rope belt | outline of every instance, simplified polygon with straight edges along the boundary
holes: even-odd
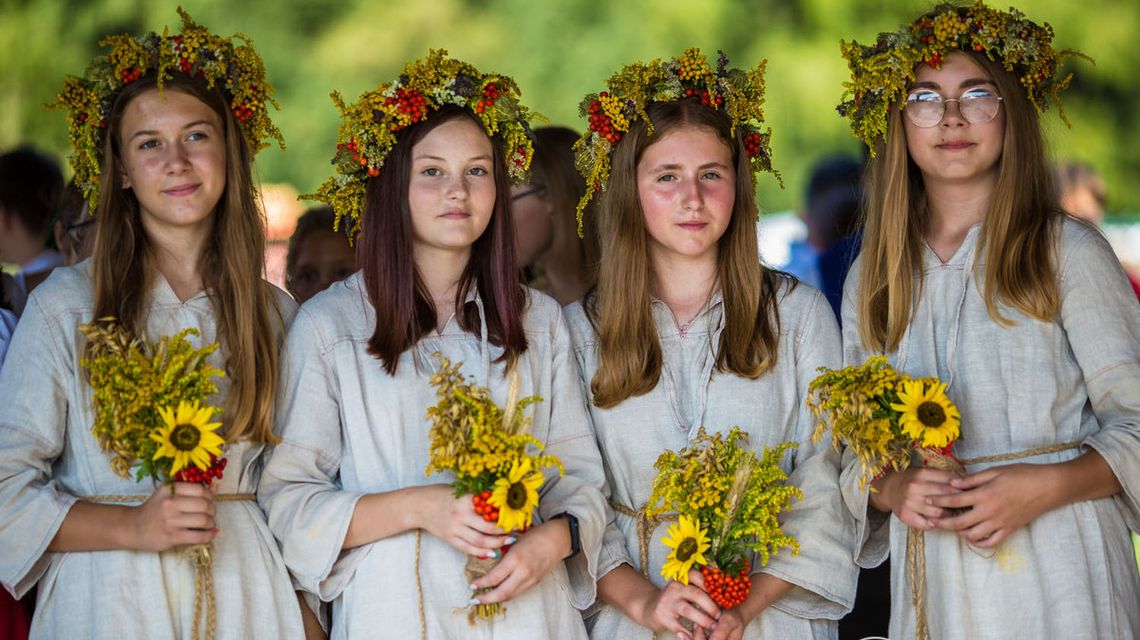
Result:
[[[616,512],[636,520],[636,529],[639,546],[639,563],[641,575],[647,579],[649,578],[649,548],[653,532],[659,525],[676,520],[678,516],[672,513],[666,514],[659,514],[652,517],[647,517],[648,504],[635,511],[635,510],[612,499],[609,504]],[[655,631],[652,636],[652,640],[657,640],[658,636]]]
[[[195,586],[194,609],[191,638],[198,639],[201,635],[201,621],[203,606],[206,611],[206,624],[204,636],[205,640],[214,640],[216,632],[216,602],[212,569],[212,543],[188,545],[184,551],[195,567]],[[145,495],[96,495],[83,498],[88,501],[104,503],[142,503],[150,497]],[[236,493],[234,494],[219,494],[214,497],[214,501],[225,502],[256,501],[256,493]]]
[[[648,504],[636,511],[629,507],[611,499],[610,504],[615,511],[636,520],[639,549],[639,556],[640,572],[642,576],[648,578],[649,564],[649,547],[653,531],[662,523],[675,521],[678,514],[659,514],[652,517],[647,517]]]
[[[912,602],[915,609],[915,640],[929,640],[930,636],[926,616],[926,572],[925,549],[925,531],[908,526],[906,557],[907,576],[911,586]],[[1052,453],[1081,448],[1081,442],[1070,442],[1061,444],[1040,447],[1019,452],[962,459],[958,461],[963,466],[994,462],[1012,461]],[[930,467],[937,468],[937,464]]]

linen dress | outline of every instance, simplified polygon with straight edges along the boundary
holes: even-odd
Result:
[[[589,404],[596,436],[603,456],[611,501],[637,513],[643,508],[651,494],[655,462],[662,452],[684,448],[702,425],[708,433],[725,432],[738,425],[750,435],[749,442],[758,453],[789,440],[800,444],[781,464],[804,495],[782,519],[784,531],[798,540],[802,549],[797,557],[782,549],[763,567],[753,559],[753,573],[767,573],[796,585],[748,626],[744,638],[836,638],[837,620],[852,608],[858,573],[851,556],[854,525],[842,502],[839,486],[839,456],[826,441],[815,447],[810,440],[815,423],[804,403],[808,386],[820,366],[836,367],[840,360],[839,331],[829,306],[817,290],[802,284],[792,288],[786,279],[778,292],[780,324],[777,367],[755,380],[715,371],[715,350],[724,326],[723,299],[719,291],[683,332],[665,303],[653,300],[652,315],[665,357],[659,384],[645,395],[628,398],[609,410]],[[642,570],[636,519],[620,511],[611,511],[598,572],[602,577],[625,562],[660,588],[666,584],[660,573],[669,550],[661,541],[671,523],[662,522],[650,533],[648,570]],[[599,363],[598,341],[580,302],[564,308],[587,390]],[[592,639],[649,639],[654,634],[613,607],[600,602],[588,622]]]
[[[387,374],[380,361],[365,351],[375,325],[375,313],[364,289],[360,272],[306,302],[291,327],[287,348],[287,371],[281,412],[283,441],[277,445],[263,474],[259,496],[297,585],[332,604],[332,638],[480,638],[485,639],[586,638],[580,611],[594,600],[596,560],[604,526],[601,464],[589,426],[568,335],[555,301],[533,290],[523,319],[529,347],[516,364],[522,397],[538,393],[544,400],[528,409],[533,417],[530,432],[565,465],[565,477],[547,469],[535,523],[566,511],[579,519],[582,553],[558,565],[541,582],[505,604],[505,615],[469,626],[465,609],[471,596],[464,573],[466,555],[426,532],[407,532],[342,552],[342,547],[358,499],[366,494],[454,481],[452,474],[427,476],[430,422],[425,411],[439,401],[428,379],[438,369],[437,352],[458,364],[467,381],[490,389],[493,400],[503,407],[510,385],[503,362],[493,362],[503,351],[487,341],[484,326],[478,335],[462,330],[453,316],[440,333],[431,332],[401,356],[394,377]],[[482,310],[482,300],[473,293],[467,300]]]
[[[955,533],[937,530],[925,533],[927,621],[931,637],[939,640],[1027,638],[1140,638],[1140,583],[1127,528],[1140,526],[1140,309],[1112,250],[1100,233],[1067,217],[1060,228],[1059,251],[1061,310],[1052,322],[1041,322],[1002,305],[999,312],[1018,324],[1003,328],[989,316],[973,272],[980,226],[972,228],[958,251],[945,263],[924,247],[924,289],[898,351],[888,354],[891,364],[911,376],[936,376],[949,383],[947,394],[961,412],[961,436],[953,450],[960,459],[1015,453],[1077,441],[1081,449],[966,467],[972,473],[996,465],[1020,463],[1055,463],[1072,459],[1091,449],[1101,453],[1125,489],[1115,497],[1073,503],[1042,515],[1006,539],[996,550],[974,549]],[[892,595],[891,637],[914,637],[915,615],[905,568],[907,528],[896,518],[867,508],[867,492],[858,490],[858,463],[844,467],[844,495],[858,522],[857,562],[871,568],[891,553]],[[861,260],[857,260],[848,278],[844,300],[844,348],[846,364],[860,364],[871,354],[861,346],[855,314],[855,299]]]
[[[195,569],[180,546],[162,553],[126,550],[60,553],[46,551],[73,503],[84,497],[103,495],[139,496],[139,504],[155,490],[151,484],[117,476],[90,430],[94,420],[91,389],[79,364],[86,342],[78,326],[91,321],[93,309],[90,260],[73,267],[59,268],[33,292],[14,336],[0,379],[0,556],[0,580],[15,597],[22,597],[34,584],[39,586],[31,633],[33,638],[103,638],[114,640],[191,637],[195,595]],[[303,638],[299,605],[275,541],[256,501],[217,501],[216,523],[221,533],[214,539],[212,573],[215,585],[218,638]],[[182,303],[160,275],[152,286],[146,328],[152,340],[192,327],[200,330],[201,339],[189,338],[197,347],[217,340],[213,304],[204,292]],[[219,494],[252,493],[256,489],[263,447],[246,441],[227,446],[224,478],[215,484]],[[275,289],[278,307],[286,323],[296,307],[285,293]],[[229,386],[227,378],[216,379],[220,393],[210,402],[220,407]],[[220,369],[224,363],[219,349],[207,361]]]

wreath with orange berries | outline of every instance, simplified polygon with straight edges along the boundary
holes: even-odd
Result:
[[[238,123],[250,150],[253,155],[269,144],[265,140],[275,139],[283,150],[284,143],[280,130],[272,123],[267,106],[280,107],[273,98],[274,90],[267,80],[264,65],[248,37],[240,33],[227,38],[212,34],[179,7],[178,12],[182,19],[182,33],[171,36],[166,28],[161,35],[153,32],[137,37],[126,34],[107,37],[99,42],[99,47],[110,47],[110,53],[95,58],[89,65],[83,77],[67,76],[62,90],[47,108],[68,112],[70,142],[73,152],[70,159],[77,185],[87,197],[93,212],[98,203],[103,143],[113,104],[123,88],[152,72],[156,75],[159,91],[175,72],[203,78],[209,87],[220,86]]]
[[[337,150],[332,160],[336,172],[315,191],[300,198],[324,202],[334,208],[336,229],[345,217],[353,223],[349,233],[354,238],[359,231],[364,207],[364,197],[368,180],[378,176],[388,156],[395,146],[397,132],[427,118],[430,113],[449,103],[469,109],[491,139],[502,146],[509,174],[513,182],[522,183],[528,178],[533,149],[529,120],[538,116],[520,103],[520,89],[511,77],[495,73],[482,73],[471,64],[448,57],[447,51],[432,49],[426,58],[409,62],[397,78],[362,94],[356,103],[346,105],[340,93],[333,91],[330,95],[343,117],[338,132]]]
[[[583,236],[583,213],[596,192],[604,190],[610,176],[613,149],[636,120],[644,119],[652,135],[653,125],[646,112],[647,105],[653,102],[669,102],[696,97],[704,106],[725,110],[730,118],[734,132],[741,136],[753,173],[770,172],[780,180],[779,172],[772,168],[770,144],[771,129],[762,129],[766,60],[762,60],[751,70],[729,69],[727,55],[720,50],[715,68],[698,48],[689,48],[678,57],[663,61],[658,58],[647,63],[637,62],[625,66],[606,81],[607,90],[587,95],[580,104],[580,115],[588,118],[589,128],[574,145],[577,169],[585,177],[587,188],[577,207],[578,234]]]
[[[1076,57],[1091,61],[1087,56],[1072,50],[1057,50],[1052,46],[1054,31],[1049,23],[1038,25],[1012,7],[1008,12],[992,9],[980,1],[968,8],[944,4],[894,33],[880,33],[874,46],[863,46],[854,41],[840,43],[841,51],[851,70],[851,80],[842,84],[845,91],[836,111],[851,120],[852,132],[867,144],[874,155],[876,141],[886,136],[887,116],[892,105],[899,105],[916,77],[916,67],[923,62],[937,69],[948,54],[957,50],[984,54],[1016,76],[1026,91],[1030,101],[1039,112],[1045,110],[1050,102],[1056,103],[1062,119],[1068,124],[1059,95],[1070,85],[1072,73],[1061,75],[1059,69],[1064,58]]]

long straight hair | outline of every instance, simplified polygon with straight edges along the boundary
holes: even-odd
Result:
[[[962,52],[979,64],[995,84],[1005,110],[1005,126],[994,191],[980,231],[978,252],[973,268],[991,319],[1005,327],[1013,324],[998,308],[1003,304],[1040,321],[1050,321],[1059,310],[1060,299],[1056,258],[1057,231],[1062,214],[1057,207],[1037,112],[1015,77],[999,64],[972,52]],[[900,109],[893,108],[889,114],[887,135],[868,166],[868,195],[856,308],[861,341],[870,350],[886,352],[896,350],[913,314],[913,308],[922,290],[922,245],[929,221],[922,175],[909,155]]]
[[[180,91],[198,99],[218,113],[225,135],[226,185],[213,213],[213,227],[200,259],[201,279],[214,308],[230,388],[225,401],[228,440],[235,441],[246,438],[256,442],[275,442],[272,417],[278,385],[279,355],[284,322],[270,286],[261,278],[265,245],[265,219],[257,203],[251,172],[251,155],[244,138],[219,89],[208,89],[203,81],[176,72],[164,82],[163,91]],[[92,257],[94,306],[93,323],[110,316],[135,337],[144,335],[149,291],[156,270],[151,243],[143,227],[139,203],[132,189],[122,188],[123,167],[120,139],[123,113],[134,98],[156,86],[154,77],[145,77],[125,87],[113,105],[103,147],[95,243]]]
[[[376,326],[368,344],[368,352],[380,360],[388,373],[394,376],[401,355],[436,327],[437,310],[414,261],[414,242],[408,196],[413,147],[437,126],[458,118],[467,118],[478,124],[466,109],[447,104],[426,119],[397,133],[397,142],[379,175],[369,179],[358,256],[363,272],[366,292],[376,312]],[[458,316],[460,328],[473,333],[479,331],[480,322],[476,306],[463,304],[468,292],[475,286],[484,304],[489,341],[505,350],[497,361],[506,361],[509,369],[528,346],[521,316],[526,302],[525,290],[517,281],[512,220],[510,216],[510,185],[500,144],[492,139],[493,156],[492,160],[496,199],[488,227],[473,244],[469,261],[460,279],[456,294],[456,307],[463,310]]]
[[[725,321],[716,350],[716,370],[754,379],[776,366],[779,329],[777,298],[780,277],[761,266],[756,231],[757,211],[751,167],[741,139],[734,135],[726,113],[701,105],[695,98],[648,105],[647,112],[655,128],[652,137],[644,120],[638,120],[615,147],[610,180],[598,201],[597,230],[601,251],[594,301],[585,307],[599,339],[599,366],[590,384],[596,406],[610,408],[630,397],[642,395],[657,387],[664,357],[652,315],[649,289],[654,276],[648,248],[649,242],[637,186],[637,166],[646,149],[671,131],[684,127],[698,127],[714,133],[731,149],[736,181],[734,205],[728,227],[718,241],[717,276],[722,290]]]

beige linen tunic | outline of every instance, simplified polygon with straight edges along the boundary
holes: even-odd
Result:
[[[452,481],[453,475],[425,475],[429,454],[427,409],[439,401],[428,379],[437,369],[436,352],[459,364],[467,381],[487,387],[500,407],[506,401],[509,385],[504,363],[493,361],[503,352],[481,336],[462,330],[453,317],[439,334],[431,333],[402,355],[394,377],[365,349],[376,324],[360,272],[304,304],[292,326],[287,343],[287,369],[281,413],[283,442],[276,446],[264,473],[259,496],[297,585],[332,604],[332,638],[421,638],[420,610],[424,614],[427,639],[476,638],[492,639],[586,638],[579,610],[593,602],[597,556],[605,523],[602,465],[589,426],[568,335],[556,302],[533,290],[523,318],[529,347],[517,364],[522,396],[539,394],[544,400],[527,410],[533,414],[531,433],[565,464],[565,477],[549,471],[541,491],[537,522],[565,511],[579,518],[582,553],[559,565],[540,583],[507,603],[505,616],[469,626],[464,608],[471,596],[464,574],[465,555],[428,533],[407,532],[344,552],[342,546],[357,500],[366,494]],[[472,294],[468,301],[482,309],[482,301]]]
[[[663,451],[683,449],[702,425],[710,432],[726,432],[736,425],[748,432],[755,451],[789,440],[800,444],[782,463],[793,483],[806,494],[782,519],[785,532],[797,538],[802,549],[798,557],[783,549],[764,567],[753,561],[753,573],[767,573],[792,583],[795,587],[747,627],[745,639],[774,638],[821,639],[837,637],[837,621],[853,604],[857,573],[851,554],[854,524],[843,505],[839,489],[839,457],[829,445],[812,446],[810,439],[814,424],[804,402],[808,385],[820,366],[837,366],[840,359],[839,331],[829,306],[817,290],[802,284],[792,289],[783,281],[779,298],[780,329],[776,367],[756,380],[715,372],[715,351],[724,323],[722,296],[718,291],[685,331],[680,330],[666,304],[653,300],[652,311],[665,360],[658,386],[645,395],[629,398],[609,410],[590,405],[594,428],[604,461],[611,500],[635,511],[642,509],[650,495],[655,472],[653,465]],[[636,519],[611,511],[598,575],[602,576],[623,563],[641,571]],[[595,334],[579,302],[564,307],[586,388],[598,367],[599,351]],[[649,639],[653,634],[614,608],[599,602],[597,612],[588,620],[592,639]],[[661,541],[670,523],[662,523],[652,531],[647,576],[658,588],[665,584],[660,571],[670,550]]]
[[[1140,307],[1110,246],[1098,232],[1069,218],[1061,228],[1059,248],[1061,311],[1051,322],[1040,322],[1002,305],[1000,313],[1017,324],[1003,328],[990,317],[971,268],[979,251],[977,225],[946,264],[924,247],[924,289],[898,351],[888,354],[891,364],[912,376],[937,376],[949,383],[948,395],[961,411],[962,435],[954,451],[961,458],[1017,453],[1050,445],[1079,442],[1082,448],[1031,457],[1015,463],[1054,463],[1072,459],[1093,448],[1104,457],[1125,489],[1116,497],[1075,503],[1047,513],[1013,534],[996,551],[974,549],[955,533],[936,530],[925,535],[928,626],[933,639],[1083,638],[1118,639],[1140,637],[1140,584],[1127,527],[1140,528]],[[913,638],[915,619],[905,561],[907,529],[897,518],[871,510],[868,520],[867,492],[857,489],[858,465],[854,460],[844,468],[844,494],[858,521],[857,561],[865,567],[880,564],[890,551],[892,562],[892,638]],[[860,364],[870,355],[860,343],[854,305],[860,267],[858,259],[848,278],[843,302],[845,363]],[[969,473],[1012,462],[998,462],[968,466]]]
[[[90,430],[93,423],[92,391],[79,364],[86,343],[78,327],[93,318],[89,260],[74,267],[59,268],[31,295],[0,376],[0,550],[0,580],[17,598],[38,584],[38,594],[31,636],[38,638],[103,638],[114,640],[190,637],[195,597],[195,569],[179,548],[160,553],[124,550],[95,552],[54,553],[46,551],[72,504],[81,497],[105,495],[149,496],[153,485],[117,476]],[[302,634],[299,605],[277,546],[256,501],[217,502],[217,522],[220,533],[212,544],[218,638],[301,638]],[[216,341],[215,312],[205,292],[182,303],[160,275],[152,288],[146,329],[152,340],[192,327],[201,332],[198,346]],[[217,487],[220,494],[253,493],[256,489],[263,447],[246,441],[227,446],[227,467]],[[285,293],[274,289],[286,323],[296,307]],[[220,407],[229,384],[223,377],[213,403]],[[221,369],[224,360],[218,350],[207,361]]]

